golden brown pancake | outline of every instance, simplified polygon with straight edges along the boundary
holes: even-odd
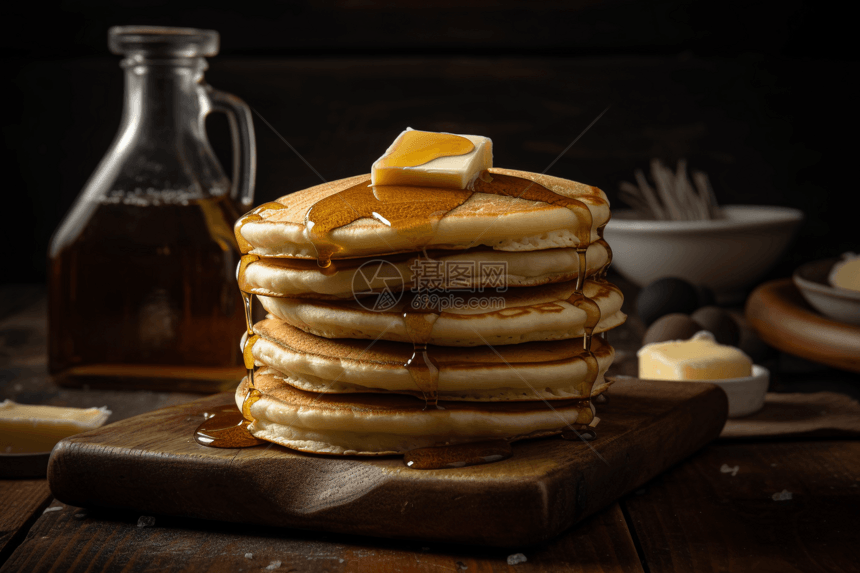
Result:
[[[255,373],[255,385],[264,394],[250,409],[254,421],[249,428],[253,436],[304,452],[346,455],[371,455],[398,454],[417,448],[498,439],[510,441],[555,434],[573,424],[592,421],[592,409],[585,401],[571,400],[553,403],[552,409],[542,402],[473,403],[439,402],[439,408],[425,407],[424,400],[393,394],[320,394],[304,392],[284,383],[265,368]],[[236,390],[236,401],[240,408],[248,388],[246,377]]]
[[[541,342],[528,342],[517,345],[460,347],[428,346],[428,354],[437,363],[439,372],[438,387],[440,399],[462,401],[517,401],[560,400],[586,397],[588,366],[582,355],[582,338]],[[277,319],[268,319],[255,324],[254,331],[262,337],[254,344],[252,351],[257,364],[271,368],[286,382],[304,390],[331,393],[362,392],[394,392],[422,395],[405,364],[413,353],[413,344],[381,340],[327,339],[304,332]],[[591,394],[602,392],[607,386],[603,375],[611,364],[615,351],[598,336],[592,339],[592,349],[598,361],[599,372]]]
[[[341,249],[333,258],[363,257],[389,253],[417,251],[421,248],[459,250],[482,244],[501,251],[527,251],[574,247],[580,244],[577,234],[582,232],[581,223],[575,214],[568,208],[543,202],[485,193],[474,193],[462,204],[436,219],[428,235],[419,238],[409,233],[400,233],[396,228],[373,218],[364,217],[332,231],[329,238]],[[317,253],[305,225],[305,218],[309,209],[321,200],[370,179],[370,175],[360,175],[305,189],[280,198],[276,201],[287,208],[261,212],[262,220],[243,224],[240,235],[253,246],[250,253],[267,257],[317,258]],[[609,205],[604,193],[598,188],[556,177],[515,170],[492,168],[491,173],[517,177],[533,181],[562,196],[578,200],[587,206],[593,220],[588,243],[598,241],[598,228],[609,220]],[[347,211],[355,207],[345,203],[343,209]]]
[[[575,289],[575,280],[539,286],[508,289],[500,294],[491,288],[482,293],[465,291],[435,292],[431,295],[438,305],[451,305],[446,309],[434,305],[441,312],[433,327],[430,344],[453,346],[505,345],[538,340],[552,340],[582,337],[587,318],[586,312],[568,302]],[[389,294],[380,294],[360,299],[329,301],[307,298],[290,298],[258,297],[264,308],[275,317],[309,333],[328,338],[379,339],[411,343],[402,314],[416,303],[413,293],[395,293],[399,300],[393,305]],[[585,282],[584,293],[598,304],[602,316],[594,332],[603,332],[621,325],[627,317],[621,311],[623,297],[619,289],[610,283],[590,281]]]
[[[370,257],[335,261],[329,271],[324,274],[315,261],[288,259],[265,258],[251,263],[245,268],[243,288],[246,292],[264,296],[328,299],[346,299],[372,292],[410,290],[421,277],[421,266],[428,259],[421,253],[405,253],[387,257]],[[438,251],[431,253],[429,258],[444,265],[463,264],[474,265],[476,270],[465,284],[459,282],[455,284],[443,283],[441,288],[478,288],[493,284],[486,279],[496,280],[495,276],[477,272],[483,266],[499,264],[504,273],[500,283],[512,287],[522,287],[576,279],[579,271],[579,259],[575,248],[559,248],[528,252],[503,252],[482,248],[463,251]],[[587,249],[587,276],[593,275],[608,262],[608,252],[602,243],[593,243]]]

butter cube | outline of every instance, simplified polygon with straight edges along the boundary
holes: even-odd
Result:
[[[835,287],[849,290],[860,291],[860,256],[853,253],[846,253],[841,260],[834,265],[828,278],[831,285]]]
[[[371,175],[371,185],[398,185],[466,189],[471,187],[482,171],[492,167],[492,142],[488,137],[419,131],[407,128],[372,166]]]
[[[714,380],[747,377],[752,375],[752,361],[746,354],[737,348],[718,344],[710,332],[700,331],[688,340],[659,342],[645,345],[637,353],[639,360],[639,378],[653,380]]]
[[[33,453],[50,452],[56,443],[65,437],[96,428],[104,424],[112,413],[104,407],[87,409],[38,405],[25,405],[6,400],[0,403],[0,453]]]

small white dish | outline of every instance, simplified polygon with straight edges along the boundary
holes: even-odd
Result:
[[[834,287],[829,284],[828,277],[833,267],[840,259],[837,258],[809,262],[800,266],[793,275],[793,281],[803,297],[810,305],[822,314],[838,322],[856,325],[860,325],[860,292]]]
[[[727,205],[720,208],[723,218],[703,221],[670,221],[637,219],[634,212],[627,210],[613,211],[612,217],[605,229],[604,237],[613,249],[613,268],[640,287],[664,277],[678,277],[695,284],[711,287],[721,302],[742,301],[747,288],[753,285],[771,269],[785,251],[804,217],[803,212],[792,208],[773,206]]]
[[[713,383],[724,390],[728,398],[728,418],[736,418],[745,416],[755,413],[763,407],[766,393],[769,385],[770,373],[765,367],[753,364],[752,369],[752,375],[748,377],[725,379],[709,380],[705,382]]]

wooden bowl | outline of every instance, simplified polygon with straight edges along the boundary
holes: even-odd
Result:
[[[756,288],[748,298],[745,310],[747,320],[764,342],[782,351],[836,368],[860,373],[860,327],[836,321],[823,316],[808,305],[790,279],[781,279],[764,283]]]

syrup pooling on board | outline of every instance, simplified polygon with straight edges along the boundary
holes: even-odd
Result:
[[[222,448],[240,448],[249,447],[266,443],[265,441],[253,437],[247,429],[248,422],[240,411],[233,405],[219,407],[212,412],[204,413],[205,421],[199,425],[194,434],[195,441],[203,446]]]
[[[256,438],[249,432],[248,427],[253,421],[249,408],[262,397],[262,393],[254,387],[254,360],[251,349],[260,336],[254,334],[251,328],[251,318],[252,314],[251,295],[242,292],[245,307],[247,332],[243,344],[243,356],[248,375],[249,389],[244,398],[241,410],[232,405],[220,407],[213,412],[205,414],[206,420],[198,426],[194,434],[195,441],[199,444],[210,447],[221,448],[241,448],[255,446],[266,442]]]
[[[237,279],[242,297],[245,315],[246,331],[242,344],[243,358],[249,383],[249,389],[244,398],[241,410],[232,405],[218,408],[210,415],[206,413],[206,420],[195,429],[194,437],[196,442],[205,446],[219,448],[241,448],[255,446],[266,442],[254,437],[247,428],[254,421],[250,411],[251,406],[262,397],[262,393],[254,387],[254,358],[252,352],[253,345],[260,337],[253,332],[253,317],[252,295],[246,291],[244,284],[244,272],[248,265],[260,259],[257,255],[243,255],[237,268]],[[244,240],[239,232],[240,226],[237,222],[236,235],[240,242]]]

